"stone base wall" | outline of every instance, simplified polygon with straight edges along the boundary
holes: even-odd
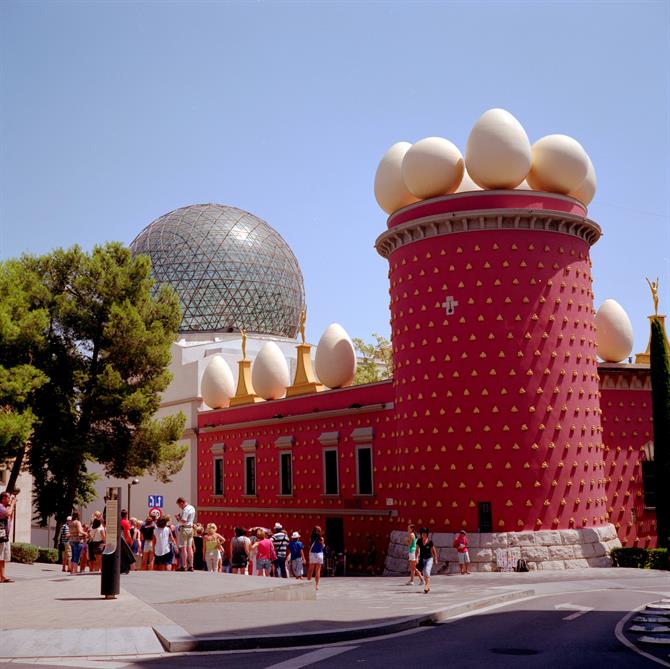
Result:
[[[470,562],[470,570],[474,572],[491,572],[500,570],[496,560],[496,549],[519,548],[521,558],[525,559],[530,570],[557,570],[612,566],[609,553],[613,548],[622,547],[613,524],[590,528],[492,533],[476,533],[468,534]],[[391,536],[385,564],[384,575],[404,575],[408,573],[407,545],[407,533],[403,531],[393,531]],[[433,574],[454,573],[459,571],[457,551],[452,547],[455,533],[433,533],[431,537],[438,552],[439,563]]]

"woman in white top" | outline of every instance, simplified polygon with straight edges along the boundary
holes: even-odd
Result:
[[[89,568],[91,572],[99,571],[101,564],[101,556],[106,539],[106,532],[104,527],[100,518],[95,517],[92,522],[91,528],[89,534],[89,540],[88,544],[89,552]]]
[[[170,529],[167,525],[165,518],[159,518],[156,523],[156,528],[153,535],[154,563],[156,571],[170,571],[172,567],[173,555],[173,545],[174,543]]]

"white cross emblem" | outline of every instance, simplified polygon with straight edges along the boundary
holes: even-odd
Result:
[[[455,309],[460,303],[452,297],[454,296],[446,296],[445,302],[441,305],[446,311],[446,315],[454,315]]]

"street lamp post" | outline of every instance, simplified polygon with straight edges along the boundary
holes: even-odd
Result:
[[[127,490],[128,514],[128,518],[132,517],[131,508],[131,486],[138,485],[141,481],[137,478],[133,478],[127,485]]]

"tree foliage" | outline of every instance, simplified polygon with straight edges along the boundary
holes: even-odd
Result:
[[[356,385],[376,382],[388,379],[392,376],[392,348],[389,340],[379,334],[373,333],[374,343],[366,343],[362,338],[353,338],[353,342],[356,349],[361,355],[362,359],[359,358],[354,383]]]
[[[170,347],[181,321],[177,294],[165,287],[153,293],[149,259],[145,255],[133,258],[129,250],[117,243],[109,243],[86,254],[78,246],[39,257],[26,256],[17,261],[23,274],[36,280],[30,295],[31,311],[41,315],[39,340],[29,346],[32,365],[40,372],[42,384],[31,393],[30,405],[37,420],[33,428],[28,460],[34,480],[35,505],[41,522],[55,514],[58,526],[75,504],[85,504],[93,498],[95,477],[87,471],[87,461],[100,462],[109,476],[128,478],[149,472],[166,481],[181,468],[187,447],[175,445],[182,433],[185,417],[181,414],[157,420],[152,418],[160,406],[160,394],[170,382]]]
[[[656,507],[658,547],[670,547],[670,486],[664,485],[670,481],[670,355],[665,331],[661,318],[651,317],[650,367],[652,387],[653,424],[654,444],[654,456],[656,479]]]

